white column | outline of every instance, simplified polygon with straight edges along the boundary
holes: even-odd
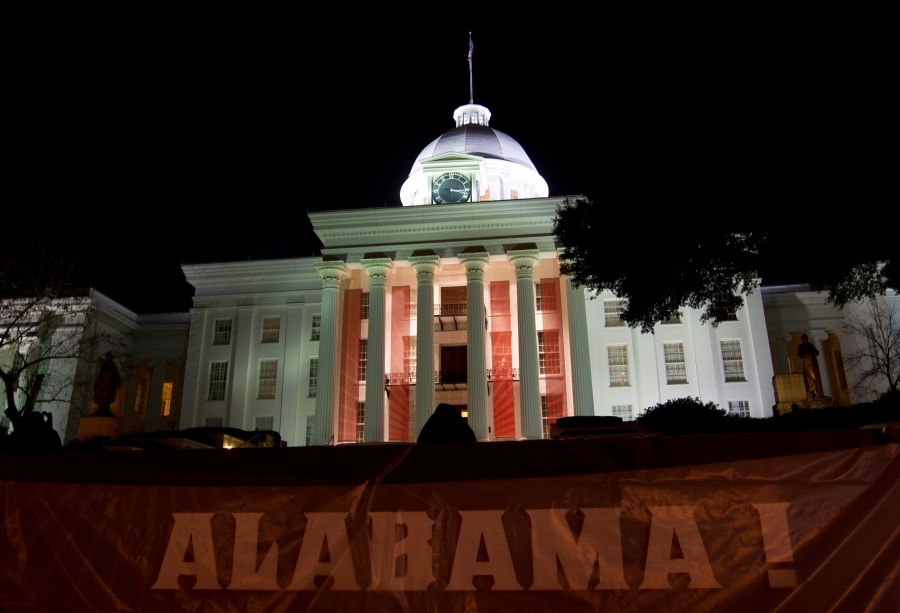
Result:
[[[542,434],[537,339],[535,309],[534,268],[540,254],[536,249],[511,251],[507,254],[516,271],[518,339],[519,349],[520,384],[520,397],[522,414],[523,436],[529,439],[542,439]]]
[[[387,276],[394,268],[389,258],[363,259],[361,265],[368,275],[370,282],[369,302],[368,353],[366,369],[365,415],[364,434],[364,442],[383,442],[385,438],[384,426],[385,404],[384,382],[385,376],[385,289]]]
[[[486,329],[484,298],[484,272],[490,261],[489,254],[485,252],[460,255],[459,260],[466,269],[467,285],[467,375],[468,399],[468,422],[479,441],[488,440],[487,427],[487,414],[486,343]]]
[[[591,371],[586,314],[584,289],[572,283],[568,276],[565,280],[567,291],[571,366],[573,389],[574,415],[579,416],[593,416],[594,412]]]
[[[440,259],[435,256],[412,256],[409,260],[417,274],[417,357],[416,380],[416,431],[417,435],[433,412],[435,396],[434,389],[434,274],[440,268]]]
[[[318,383],[316,395],[313,445],[325,445],[332,442],[334,434],[334,410],[336,358],[339,352],[335,351],[337,344],[340,340],[338,325],[339,289],[342,278],[346,275],[345,267],[343,261],[327,261],[315,265],[323,281],[321,323],[318,362]]]

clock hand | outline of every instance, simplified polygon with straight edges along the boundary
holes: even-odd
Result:
[[[459,193],[467,193],[467,190],[462,190],[450,188],[449,191]]]

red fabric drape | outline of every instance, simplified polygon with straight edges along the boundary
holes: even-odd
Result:
[[[351,289],[344,292],[342,325],[338,423],[337,442],[356,442],[357,410],[359,399],[359,382],[358,378],[359,352],[359,345],[361,334],[361,289]]]
[[[545,352],[546,373],[544,377],[547,400],[548,420],[548,425],[553,425],[557,418],[568,415],[567,405],[565,362],[562,349],[562,325],[560,291],[561,279],[557,277],[541,278],[540,285]]]
[[[409,441],[409,409],[410,387],[408,380],[405,376],[404,353],[404,337],[409,335],[409,322],[410,318],[407,308],[410,297],[410,286],[393,287],[392,294],[391,327],[389,376],[393,375],[389,389],[389,417],[388,432],[390,441]]]
[[[515,407],[513,390],[510,300],[509,281],[495,281],[490,284],[491,327],[493,392],[494,437],[515,437]]]

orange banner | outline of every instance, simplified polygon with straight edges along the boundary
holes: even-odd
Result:
[[[421,445],[383,445],[373,458],[385,467],[379,478],[339,479],[306,485],[227,485],[227,478],[160,477],[161,483],[141,485],[4,479],[0,485],[5,524],[0,539],[0,610],[7,611],[285,611],[651,611],[895,611],[900,598],[900,457],[897,443],[728,462],[606,472],[559,474],[510,479],[468,479],[421,482],[401,467],[425,457],[448,466],[487,447],[520,444],[515,442],[433,446],[417,459]],[[116,452],[143,456],[138,461],[151,463],[151,452]],[[200,451],[179,451],[185,461]],[[344,451],[335,461],[356,456]]]

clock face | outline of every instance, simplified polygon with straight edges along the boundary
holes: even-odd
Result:
[[[435,177],[432,187],[432,192],[433,202],[437,204],[451,203],[455,203],[468,201],[471,193],[471,182],[467,176],[458,172],[448,172]]]

